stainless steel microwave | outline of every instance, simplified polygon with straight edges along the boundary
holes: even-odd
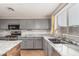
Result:
[[[11,30],[19,30],[20,29],[20,25],[18,24],[10,24],[12,25],[8,25],[8,29]]]

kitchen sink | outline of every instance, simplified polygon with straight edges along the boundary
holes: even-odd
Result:
[[[50,39],[48,40],[55,44],[67,44],[69,43],[63,40],[61,40],[54,38],[55,39]]]

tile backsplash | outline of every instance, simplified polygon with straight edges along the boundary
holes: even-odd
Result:
[[[79,36],[67,34],[64,34],[62,35],[68,39],[73,40],[77,42],[79,42]]]

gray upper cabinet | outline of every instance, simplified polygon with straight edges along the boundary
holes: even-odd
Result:
[[[24,28],[25,24],[24,26],[25,22],[24,20],[19,20],[20,25],[20,29],[24,29]]]
[[[0,21],[0,29],[8,29],[8,25],[11,24],[20,24],[20,29],[25,30],[30,29],[33,30],[31,29],[35,30],[33,29],[38,30],[45,30],[43,29],[48,30],[50,29],[50,23],[51,25],[50,19],[3,19],[1,20]]]
[[[0,29],[8,29],[8,22],[6,20],[4,21],[5,20],[0,20]]]
[[[0,29],[8,29],[8,25],[13,24],[20,24],[18,18],[17,20],[15,19],[10,20],[12,19],[3,19],[1,20],[0,21]]]
[[[28,20],[22,19],[24,20],[20,20],[20,28],[23,29],[33,29],[35,22],[34,20]]]
[[[50,29],[50,22],[51,24],[50,19],[37,19],[39,20],[35,20],[35,29]]]

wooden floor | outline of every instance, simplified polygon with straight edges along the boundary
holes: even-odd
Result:
[[[45,55],[43,50],[21,50],[21,56],[44,56]]]

